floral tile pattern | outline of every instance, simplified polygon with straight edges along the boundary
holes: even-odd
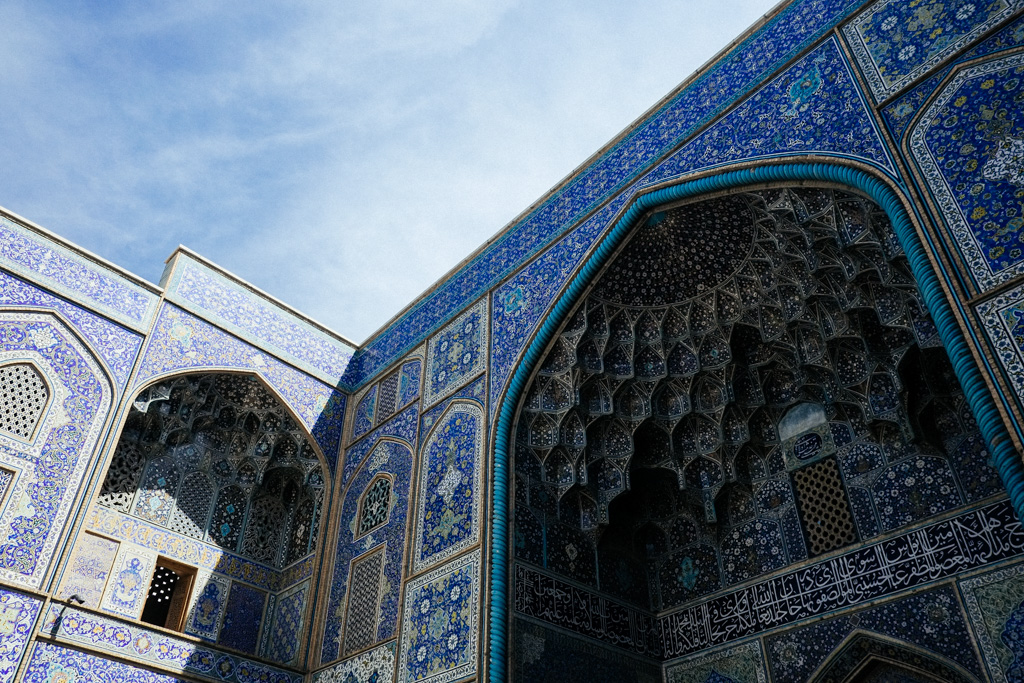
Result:
[[[157,558],[157,552],[129,544],[122,544],[113,568],[101,605],[104,611],[130,618],[138,618],[142,612]]]
[[[0,517],[0,579],[12,584],[36,588],[40,586],[71,509],[72,501],[87,469],[112,401],[112,391],[97,361],[69,330],[51,314],[0,312],[0,362],[9,360],[30,361],[46,380],[51,396],[30,444],[0,433],[0,464],[20,473]]]
[[[256,653],[267,595],[266,592],[239,582],[232,582],[225,612],[224,620],[217,643],[250,654]]]
[[[755,640],[741,645],[689,658],[680,663],[668,666],[666,670],[666,680],[670,683],[700,683],[733,681],[735,683],[767,683],[768,679],[763,656],[759,642]]]
[[[973,626],[991,680],[1001,683],[1011,683],[1024,679],[1024,564],[1019,563],[1011,567],[959,582],[969,618]]]
[[[171,636],[164,633],[149,630],[135,624],[102,617],[60,605],[51,605],[44,618],[41,628],[42,632],[58,641],[184,674],[201,679],[231,683],[251,683],[255,681],[265,681],[277,683],[298,683],[303,679],[301,675]],[[45,677],[45,672],[53,671],[52,663],[62,664],[69,660],[85,659],[86,669],[69,668],[73,674],[77,671],[108,676],[111,683],[117,683],[122,680],[148,680],[117,677],[138,670],[119,664],[123,669],[109,668],[115,664],[104,659],[87,657],[76,651],[77,657],[44,660],[44,665],[36,667],[40,644],[36,645],[30,670]],[[45,645],[67,653],[62,647]],[[84,680],[95,680],[87,675]],[[42,677],[34,680],[52,680]]]
[[[343,486],[349,481],[366,456],[378,441],[384,437],[392,437],[411,445],[415,443],[417,427],[418,405],[412,405],[379,427],[369,436],[357,442],[346,451],[345,456],[344,468],[341,482]]]
[[[488,334],[487,325],[487,300],[483,299],[460,316],[429,341],[426,364],[426,383],[423,402],[428,407],[485,369]]]
[[[216,641],[219,633],[224,615],[230,583],[226,578],[211,572],[201,572],[197,574],[193,588],[192,599],[185,619],[185,632],[212,641]]]
[[[233,281],[183,252],[177,252],[170,265],[174,270],[165,287],[168,299],[230,331],[254,345],[282,358],[302,370],[333,386],[339,383],[355,349],[344,341],[303,320],[283,307]]]
[[[882,101],[914,80],[1012,13],[1021,2],[1012,0],[974,0],[966,2],[945,2],[941,0],[925,0],[909,3],[898,0],[883,0],[872,5],[846,26],[843,31],[876,99]]]
[[[0,271],[0,306],[34,307],[54,309],[64,316],[98,353],[113,375],[119,389],[124,390],[134,362],[142,344],[141,336],[67,301],[14,277]]]
[[[101,264],[91,260],[48,237],[0,215],[0,266],[18,275],[28,278],[77,303],[93,309],[137,331],[145,332],[155,313],[158,299],[156,294]]]
[[[977,287],[984,292],[1024,271],[1024,218],[1019,200],[1024,192],[1024,172],[1020,161],[1024,153],[1024,109],[1019,105],[1024,97],[1024,55],[1017,54],[966,68],[956,74],[928,107],[909,135],[911,152],[935,198],[944,219]]]
[[[61,599],[66,599],[76,594],[85,606],[95,609],[99,607],[100,601],[118,551],[119,545],[117,541],[86,533],[81,536],[76,543],[74,553],[62,581],[60,589],[56,595]]]
[[[131,666],[123,663],[68,649],[46,642],[39,642],[35,646],[23,680],[27,683],[55,683],[61,681],[72,683],[80,680],[92,683],[186,683],[182,679]]]
[[[473,404],[458,402],[450,406],[429,435],[421,453],[419,484],[419,496],[413,564],[414,571],[421,571],[467,548],[479,540],[482,471],[484,463],[485,419],[482,408]]]
[[[0,683],[10,683],[14,678],[18,665],[24,653],[41,606],[41,601],[21,593],[0,589]]]
[[[402,683],[446,683],[471,675],[476,669],[479,624],[477,619],[480,573],[480,553],[476,551],[408,582],[402,620],[403,627],[398,668],[398,680]]]
[[[314,683],[393,683],[394,678],[395,656],[396,643],[393,641],[355,656],[329,668],[320,671],[314,674],[312,679]]]
[[[147,344],[135,382],[135,388],[140,388],[153,379],[180,371],[224,368],[248,371],[260,376],[283,397],[284,402],[295,412],[319,445],[332,471],[335,469],[345,405],[345,394],[305,374],[171,304],[163,304]]]

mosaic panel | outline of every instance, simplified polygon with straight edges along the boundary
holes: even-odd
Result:
[[[156,377],[182,371],[222,368],[252,372],[264,378],[268,384],[279,392],[288,406],[295,412],[317,442],[333,473],[340,443],[345,397],[343,393],[287,365],[265,353],[170,304],[165,304],[160,310],[156,324],[149,338],[134,386],[140,387]]]
[[[842,58],[836,40],[830,39],[766,85],[703,133],[689,142],[640,181],[644,185],[663,181],[695,171],[742,160],[810,153],[839,154],[871,162],[894,173],[893,166],[848,67]]]
[[[592,683],[598,681],[614,681],[618,683],[661,683],[662,679],[660,664],[644,658],[629,656],[619,649],[601,645],[588,639],[571,635],[549,627],[518,618],[513,621],[513,670],[511,679],[517,683]]]
[[[18,593],[0,589],[0,683],[9,683],[13,681],[18,665],[21,660],[32,632],[41,604],[40,600]]]
[[[83,477],[111,404],[111,391],[97,362],[69,331],[50,314],[0,313],[0,361],[31,361],[45,376],[52,395],[51,402],[31,444],[0,434],[0,463],[21,473],[0,516],[0,529],[4,530],[0,546],[0,578],[15,585],[40,587],[49,561],[62,534],[74,495]]]
[[[222,627],[217,640],[218,644],[236,649],[252,655],[256,653],[266,598],[266,592],[239,582],[232,582],[226,608]]]
[[[411,445],[416,441],[418,406],[412,405],[375,430],[372,435],[355,443],[345,452],[344,468],[341,481],[342,486],[347,484],[367,455],[383,437],[392,437],[403,441]]]
[[[975,309],[982,323],[982,328],[994,348],[996,355],[1006,374],[1018,400],[1024,400],[1024,285],[1009,290],[977,305]]]
[[[1024,194],[1024,175],[1021,171],[1020,158],[1024,151],[1024,78],[1024,53],[966,68],[957,74],[928,107],[910,134],[910,148],[977,286],[984,291],[1024,271],[1024,239],[1021,199]]]
[[[484,463],[485,420],[482,409],[475,405],[457,402],[449,408],[428,438],[421,455],[416,533],[413,560],[414,571],[418,572],[449,557],[479,541],[482,468]]]
[[[377,391],[377,387],[375,384],[370,390],[366,392],[360,400],[353,419],[353,437],[357,438],[370,431],[374,425]]]
[[[485,399],[487,384],[486,376],[481,377],[460,389],[421,415],[419,434],[419,447],[422,448],[423,442],[431,432],[432,428],[452,403],[459,399],[467,399],[475,401],[482,405]]]
[[[281,574],[267,566],[224,551],[210,544],[194,539],[101,506],[93,505],[84,523],[88,529],[143,546],[175,560],[203,569],[212,570],[231,578],[242,580],[272,591],[278,590],[284,586]]]
[[[422,372],[422,363],[418,358],[402,364],[401,374],[398,388],[399,406],[405,405],[419,396],[420,386],[420,380]]]
[[[381,581],[385,560],[385,546],[382,546],[352,562],[349,594],[346,609],[343,652],[347,655],[376,643]]]
[[[306,602],[309,590],[309,583],[303,583],[278,596],[271,633],[271,637],[267,651],[270,658],[283,664],[293,664],[298,653],[299,645],[303,638],[303,629],[306,610]]]
[[[666,657],[682,656],[792,622],[799,618],[861,603],[1019,554],[1024,550],[1024,534],[1008,503],[1001,502],[816,563],[741,589],[715,597],[661,618],[660,623]]]
[[[181,679],[128,665],[121,662],[106,659],[44,642],[38,642],[33,649],[31,659],[22,680],[28,683],[73,683],[80,680],[92,683],[187,683]]]
[[[487,320],[487,300],[486,297],[465,312],[431,339],[428,345],[426,364],[426,379],[424,393],[424,405],[431,405],[485,369],[488,337]]]
[[[828,658],[836,659],[837,648],[848,646],[851,634],[860,631],[900,647],[910,644],[921,652],[936,655],[957,665],[972,675],[982,678],[980,664],[973,648],[964,646],[971,640],[969,631],[960,611],[955,591],[949,584],[934,590],[891,601],[846,615],[829,619],[771,636],[763,641],[774,680],[810,680]],[[975,680],[961,674],[956,678],[940,676],[936,680]],[[841,676],[822,680],[842,680]]]
[[[876,99],[881,101],[910,83],[1013,13],[1020,3],[1012,0],[976,0],[972,2],[948,2],[944,0],[925,0],[911,4],[900,0],[884,0],[874,4],[848,24],[843,31]]]
[[[367,441],[373,446],[361,467],[355,473],[340,506],[340,519],[346,521],[339,530],[338,546],[335,555],[320,663],[327,664],[339,658],[346,597],[351,560],[382,544],[385,546],[385,565],[381,583],[379,620],[375,641],[385,641],[395,636],[398,619],[398,607],[406,540],[406,524],[409,504],[412,458],[411,448],[398,442],[381,440],[381,427]],[[386,524],[357,539],[358,507],[362,494],[377,475],[387,473],[393,478],[391,507]],[[412,428],[409,438],[415,441],[416,406],[404,411],[411,414]],[[394,418],[389,425],[402,418]],[[357,445],[361,451],[363,442]]]
[[[174,271],[165,288],[167,298],[228,330],[258,347],[262,348],[323,381],[333,386],[338,384],[354,352],[352,345],[308,322],[267,298],[179,251],[170,264]]]
[[[199,572],[196,577],[192,592],[192,597],[185,621],[185,632],[212,641],[216,641],[224,618],[230,582],[225,578],[209,572]]]
[[[652,163],[739,98],[749,93],[781,66],[804,50],[853,10],[862,5],[861,0],[804,0],[791,3],[685,87],[539,205],[536,209],[498,236],[483,252],[404,312],[400,318],[362,347],[350,364],[345,383],[355,386],[378,373],[456,313],[500,281],[551,242],[582,217],[614,195]]]
[[[661,653],[657,623],[649,613],[528,566],[516,563],[514,570],[514,609],[519,614],[545,622],[604,643],[647,656],[660,657]]]
[[[689,658],[680,663],[671,665],[666,668],[666,683],[767,683],[768,679],[760,644],[757,640],[726,649]]]
[[[54,240],[18,224],[4,216],[0,216],[0,265],[14,273],[38,282],[80,304],[90,307],[135,330],[145,332],[159,303],[157,295],[120,274],[90,259],[86,258]]]
[[[80,535],[57,595],[58,599],[66,599],[75,594],[84,602],[80,603],[94,609],[98,608],[119,547],[119,542],[91,534],[87,533]]]
[[[312,679],[314,683],[393,683],[394,677],[395,655],[396,643],[392,641],[344,661],[332,667],[320,671],[314,674]]]
[[[101,605],[103,610],[133,619],[138,618],[142,612],[158,553],[151,550],[123,543],[116,560]]]
[[[71,322],[77,330],[100,356],[110,370],[119,388],[124,389],[142,343],[142,337],[122,327],[12,276],[0,271],[0,305],[49,308],[57,311]]]
[[[407,582],[402,622],[403,626],[398,668],[398,680],[407,682],[444,683],[468,676],[476,671],[479,624],[477,617],[479,604],[480,554],[476,551],[437,569]]]
[[[991,680],[1001,683],[1011,683],[1024,679],[1024,564],[1019,564],[1001,570],[959,582],[967,611]]]
[[[301,683],[302,675],[210,648],[203,645],[144,628],[137,625],[95,615],[64,606],[51,605],[45,616],[40,630],[44,634],[61,642],[82,647],[205,680],[233,683],[252,683],[257,680],[278,683]],[[115,676],[110,679],[111,683],[130,679],[120,679]]]
[[[881,111],[886,122],[896,139],[900,139],[916,113],[929,95],[933,92],[953,67],[945,66],[923,82],[885,106]],[[1024,18],[1011,23],[975,47],[960,55],[952,64],[963,62],[1024,44]]]

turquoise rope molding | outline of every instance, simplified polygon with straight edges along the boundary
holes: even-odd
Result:
[[[547,317],[516,368],[503,401],[497,423],[494,458],[494,501],[488,641],[487,680],[491,683],[502,683],[506,678],[508,665],[509,583],[510,561],[508,550],[511,492],[510,488],[511,440],[515,412],[532,372],[546,348],[586,289],[631,231],[649,211],[667,203],[710,193],[764,183],[815,181],[840,184],[860,191],[877,203],[888,215],[909,262],[925,303],[931,315],[1018,517],[1024,520],[1024,463],[1016,452],[999,412],[928,259],[925,251],[898,196],[884,183],[862,171],[849,167],[820,163],[804,163],[762,167],[722,173],[640,195],[606,236],[580,269]]]

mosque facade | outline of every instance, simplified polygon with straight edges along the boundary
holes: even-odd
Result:
[[[0,682],[427,683],[531,681],[754,683],[801,681],[1024,681],[1024,182],[1024,0],[793,0],[783,3],[360,346],[181,247],[171,256],[158,286],[138,278],[11,213],[0,214]]]

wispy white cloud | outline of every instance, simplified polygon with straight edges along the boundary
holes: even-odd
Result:
[[[181,242],[352,338],[362,339],[492,235],[771,7],[765,0],[729,0],[563,3],[382,0],[374,3],[41,3],[13,0],[0,6],[4,125],[0,127],[0,203],[150,279],[158,279],[164,258]]]

